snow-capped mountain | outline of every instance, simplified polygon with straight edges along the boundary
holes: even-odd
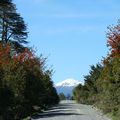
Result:
[[[72,92],[75,87],[79,84],[82,83],[74,79],[67,79],[61,82],[56,84],[55,86],[58,93],[59,95],[59,93],[63,93],[67,96],[68,95],[72,95]]]
[[[66,86],[70,87],[73,86],[78,86],[76,85],[80,84],[80,82],[74,79],[67,79],[61,82],[56,84],[56,87],[62,87]]]

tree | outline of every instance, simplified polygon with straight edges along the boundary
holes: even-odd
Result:
[[[88,89],[86,88],[87,87],[81,84],[80,84],[74,88],[73,93],[73,98],[79,103],[88,104],[87,101],[89,93]]]
[[[60,93],[59,96],[60,100],[66,100],[66,95],[65,97],[64,93]]]
[[[107,34],[107,39],[108,37],[107,44],[110,48],[111,54],[110,52],[111,56],[110,54],[111,57],[119,56],[120,58],[120,20],[119,20],[117,25],[115,26],[109,26],[108,29],[109,30]]]
[[[52,74],[52,70],[48,70],[44,72],[43,77],[43,82],[45,87],[46,97],[45,95],[46,101],[45,99],[46,106],[50,106],[53,105],[58,104],[59,100],[59,97],[55,88],[51,79]]]
[[[25,118],[23,117],[29,116],[35,112],[46,108],[51,105],[57,104],[59,102],[59,98],[57,94],[56,90],[53,85],[53,83],[51,79],[51,70],[49,70],[45,69],[45,60],[46,58],[41,57],[39,58],[35,56],[32,50],[30,51],[29,49],[25,49],[25,51],[21,53],[14,53],[13,56],[10,56],[10,46],[8,45],[7,44],[5,48],[0,42],[0,90],[0,100],[1,98],[0,107],[0,117],[2,116],[3,119],[11,120],[15,120]]]
[[[103,63],[102,65],[98,64],[95,66],[91,66],[91,68],[89,74],[84,77],[85,83],[84,85],[79,85],[74,89],[73,93],[74,97],[78,102],[87,104],[91,104],[95,105],[99,108],[105,113],[110,114],[114,117],[115,120],[119,120],[120,118],[120,78],[120,21],[117,22],[119,23],[115,26],[109,26],[108,29],[109,30],[107,34],[107,44],[110,49],[110,51],[106,58],[104,58]]]
[[[22,17],[16,12],[16,8],[15,4],[12,3],[12,0],[0,0],[0,119],[5,120],[20,120],[24,118],[25,117],[30,116],[34,113],[42,110],[51,105],[57,104],[59,102],[59,98],[56,91],[51,78],[51,70],[47,70],[46,65],[46,58],[40,57],[36,57],[36,56],[33,51],[33,50],[26,47],[24,47],[24,43],[27,43],[26,39],[27,37],[26,26]]]
[[[27,43],[26,39],[27,37],[27,33],[26,29],[27,29],[23,19],[20,15],[20,14],[16,12],[16,8],[15,4],[12,3],[12,0],[1,0],[0,3],[0,41],[2,42],[3,46],[7,46],[5,45],[8,43],[11,45],[12,49],[16,50],[17,52],[23,50],[24,47],[23,46],[24,43]]]

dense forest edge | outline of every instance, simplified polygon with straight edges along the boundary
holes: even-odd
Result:
[[[54,105],[59,103],[59,98],[57,94],[57,93],[52,81],[52,69],[48,69],[48,68],[46,64],[46,58],[41,55],[40,57],[39,57],[35,55],[35,51],[31,48],[27,47],[27,43],[28,43],[27,39],[28,35],[27,27],[25,23],[23,18],[21,16],[17,11],[16,6],[12,1],[13,0],[0,0],[0,120],[21,120],[26,117],[37,113],[48,108],[49,106]]]
[[[0,0],[0,120],[21,120],[29,116],[31,116],[41,112],[51,106],[59,103],[59,96],[61,100],[66,99],[64,95],[65,94],[61,94],[58,96],[57,92],[53,84],[52,79],[53,70],[48,68],[46,64],[46,58],[41,55],[40,57],[37,56],[32,48],[28,47],[28,40],[27,42],[28,35],[27,26],[24,21],[24,20],[21,16],[17,11],[16,5],[10,0]],[[102,59],[99,63],[95,65],[91,65],[90,70],[88,75],[84,76],[84,81],[85,81],[84,85],[80,84],[73,90],[73,98],[79,103],[93,105],[101,110],[106,114],[107,114],[113,118],[113,120],[120,120],[120,21],[118,21],[117,25],[113,25],[108,27],[107,38],[107,45],[109,49],[107,56]]]
[[[107,45],[109,49],[108,55],[101,60],[102,62],[99,63],[95,65],[91,65],[90,69],[89,74],[84,76],[84,85],[80,84],[73,90],[73,96],[75,100],[79,103],[86,104],[94,105],[95,106],[101,110],[106,114],[107,114],[112,117],[113,120],[120,120],[120,22],[119,19],[117,25],[113,25],[108,27],[107,38]]]

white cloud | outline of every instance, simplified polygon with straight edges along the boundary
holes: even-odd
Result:
[[[51,18],[54,19],[54,18],[61,19],[99,19],[97,18],[101,19],[105,18],[108,17],[106,18],[113,17],[117,16],[119,11],[114,12],[113,10],[113,12],[109,12],[108,14],[108,12],[104,12],[103,14],[103,12],[91,13],[56,13],[58,14],[54,13],[41,13],[39,12],[34,14],[34,17]]]
[[[84,26],[86,25],[80,25],[82,26],[78,25],[80,26],[74,25],[72,26],[63,26],[59,27],[61,26],[57,27],[53,27],[45,28],[41,30],[38,30],[39,34],[46,35],[59,35],[69,33],[76,32],[79,33],[77,32],[82,33],[86,33],[91,31],[95,31],[99,29],[100,29],[101,26],[93,25],[88,25]]]
[[[68,14],[70,13],[66,14],[68,13],[64,14],[60,13],[62,14],[39,14],[40,17],[44,17],[57,18],[78,18],[89,17],[85,15],[75,14]]]
[[[37,4],[38,5],[44,3],[46,3],[47,0],[28,0],[30,1],[24,0],[26,1],[20,0],[15,0],[15,2],[23,4],[23,3],[29,5],[36,5]]]

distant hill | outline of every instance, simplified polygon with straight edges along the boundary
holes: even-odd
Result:
[[[77,85],[81,83],[81,82],[78,81],[73,79],[67,79],[61,82],[56,84],[55,87],[59,95],[59,93],[63,93],[66,95],[64,96],[71,95],[72,95],[72,91]]]

